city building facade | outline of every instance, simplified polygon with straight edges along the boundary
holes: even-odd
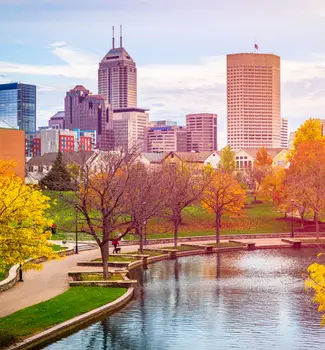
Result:
[[[198,152],[207,151],[213,151],[217,150],[217,114],[207,113],[199,113],[195,114],[190,114],[186,116],[187,140],[187,151],[194,151]]]
[[[135,108],[125,108],[121,109],[115,109],[113,115],[113,125],[114,139],[115,149],[123,148],[124,149],[130,149],[135,148],[139,151],[143,151],[145,146],[145,131],[149,124],[149,115],[145,109]]]
[[[63,111],[59,111],[55,114],[49,119],[48,126],[51,129],[64,129],[65,127],[64,122],[64,118],[65,112]]]
[[[227,55],[227,134],[228,144],[232,149],[265,147],[272,148],[279,148],[281,145],[280,91],[280,57],[272,54],[244,53]]]
[[[27,84],[17,83],[10,83],[8,84],[0,84],[0,121],[4,122],[11,128],[17,128],[25,131],[25,134],[33,134],[36,130],[36,86]]]
[[[47,130],[42,130],[40,133],[40,138],[41,156],[47,153],[51,153],[61,151],[62,153],[69,152],[75,152],[75,146],[76,132],[66,129],[58,130],[60,129],[51,129]]]
[[[187,150],[187,131],[185,127],[179,126],[157,126],[146,128],[145,137],[145,152],[171,152],[169,151],[186,152]]]
[[[137,71],[135,62],[123,47],[122,42],[122,35],[120,38],[120,47],[115,48],[115,39],[113,34],[112,48],[104,57],[99,64],[98,75],[98,93],[106,98],[113,110],[124,108],[137,108]]]
[[[15,171],[16,175],[23,179],[25,178],[25,134],[24,130],[11,129],[7,128],[2,128],[2,123],[0,123],[0,160],[11,161],[16,161],[16,166]]]
[[[288,119],[284,118],[281,118],[281,136],[280,141],[281,139],[281,143],[280,147],[283,148],[288,148]]]
[[[96,147],[101,150],[109,150],[113,149],[114,142],[113,141],[112,118],[112,111],[110,106],[102,95],[92,95],[89,90],[80,85],[78,85],[67,93],[65,99],[65,107],[64,122],[65,128],[71,130],[78,129],[87,131],[91,130],[96,132]]]

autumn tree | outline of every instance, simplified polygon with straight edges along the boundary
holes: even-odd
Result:
[[[165,199],[165,188],[162,182],[162,171],[155,171],[147,169],[143,164],[137,163],[129,169],[129,179],[124,198],[125,206],[125,210],[130,219],[130,226],[134,229],[136,234],[139,238],[140,247],[140,251],[143,252],[143,247],[144,241],[143,232],[147,222],[151,218],[160,214],[165,206],[164,197]]]
[[[78,175],[75,175],[73,184],[74,194],[61,192],[60,196],[61,200],[73,207],[77,211],[79,224],[84,232],[92,236],[100,248],[103,265],[103,275],[106,280],[108,276],[109,242],[118,231],[120,238],[132,230],[131,219],[127,214],[125,207],[125,196],[130,178],[130,168],[134,164],[137,157],[137,152],[124,152],[123,150],[113,152],[101,152],[97,157],[90,160],[82,162],[79,166]]]
[[[16,264],[23,264],[28,259],[33,259],[41,257],[53,258],[55,255],[51,246],[47,241],[50,236],[50,232],[46,229],[52,224],[46,217],[46,211],[49,207],[49,198],[45,196],[36,187],[24,184],[22,180],[14,174],[14,169],[15,163],[11,162],[0,161],[0,271],[2,271],[8,266]],[[25,264],[25,268],[36,266],[31,263]]]
[[[325,140],[319,140],[317,141],[310,141],[299,145],[295,154],[291,161],[291,162],[288,172],[288,182],[291,188],[298,188],[301,199],[314,213],[316,228],[316,235],[319,240],[319,215],[325,210]]]
[[[319,305],[317,310],[322,314],[321,327],[325,326],[325,267],[324,262],[315,262],[309,266],[307,272],[308,270],[308,275],[305,281],[305,288],[307,292],[312,290],[314,294],[313,301],[314,303]],[[322,259],[324,254],[320,253],[318,256],[318,259]]]
[[[238,214],[244,206],[246,195],[245,197],[245,192],[232,175],[227,172],[221,171],[216,171],[210,176],[212,176],[211,180],[201,196],[202,205],[207,209],[215,214],[216,241],[216,245],[220,243],[220,226],[221,218],[225,213],[234,214]]]
[[[261,188],[261,186],[262,182],[266,175],[270,174],[271,173],[272,165],[272,158],[264,147],[261,147],[256,154],[254,165],[252,169],[248,169],[247,173],[250,180],[249,182],[252,184],[252,188],[254,195],[254,199],[256,203],[256,198]]]
[[[232,151],[230,147],[231,146],[226,146],[221,150],[220,167],[223,171],[229,172],[232,173],[236,168],[235,154]]]
[[[67,191],[72,189],[71,176],[64,163],[62,157],[62,153],[58,152],[57,156],[50,171],[40,180],[40,186],[45,189],[56,191]]]
[[[203,168],[193,164],[180,161],[181,162],[176,162],[164,164],[162,171],[162,175],[164,180],[166,209],[163,215],[173,222],[174,230],[174,246],[176,249],[178,242],[178,232],[181,222],[182,210],[200,199],[200,197],[207,183],[208,179]]]
[[[292,150],[290,150],[289,156],[290,160],[293,157],[297,150],[299,145],[306,142],[319,140],[324,139],[324,137],[322,131],[322,125],[319,119],[315,119],[311,118],[307,120],[296,130]]]

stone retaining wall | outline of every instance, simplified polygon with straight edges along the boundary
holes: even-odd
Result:
[[[30,337],[19,343],[15,344],[8,348],[8,350],[29,349],[33,349],[39,347],[43,344],[58,337],[68,333],[75,329],[76,329],[87,323],[93,322],[99,318],[103,315],[116,311],[124,306],[132,299],[134,292],[134,288],[129,288],[125,294],[116,300],[103,306],[73,318],[67,321],[61,323],[49,329]]]

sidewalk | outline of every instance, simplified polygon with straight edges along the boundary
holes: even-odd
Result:
[[[3,317],[21,309],[52,298],[62,293],[69,288],[68,278],[67,273],[75,268],[78,261],[92,260],[100,257],[100,249],[88,251],[82,251],[77,255],[66,256],[64,259],[48,261],[43,264],[43,267],[41,271],[31,270],[23,273],[24,282],[19,282],[12,288],[0,294],[0,317]],[[257,247],[263,245],[280,245],[278,244],[288,245],[281,242],[281,238],[242,239],[241,239],[238,236],[239,241],[255,241]],[[122,253],[133,251],[138,249],[138,245],[132,246],[122,246]],[[150,245],[150,248],[158,247],[171,246],[171,243],[164,243],[166,244]],[[212,240],[210,241],[201,241],[202,244],[212,243],[216,241]]]

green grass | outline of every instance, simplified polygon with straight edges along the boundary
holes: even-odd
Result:
[[[7,276],[8,271],[4,271],[6,272],[0,272],[0,281],[4,280]]]
[[[321,244],[325,244],[325,239],[323,238],[318,239],[320,240],[314,239],[301,239],[301,242],[304,243],[312,243]],[[299,241],[299,238],[298,239]]]
[[[130,262],[137,261],[138,259],[131,257],[127,257],[116,255],[110,255],[109,258],[109,262]],[[93,260],[97,262],[102,262],[102,259],[100,258]]]
[[[18,311],[6,317],[0,318],[0,330],[4,330],[0,336],[0,346],[7,346],[14,341],[20,340],[25,337],[39,332],[67,320],[113,301],[120,297],[126,292],[125,288],[89,287],[73,287],[56,297],[49,300]]]
[[[99,281],[104,280],[103,275],[101,274],[82,274],[82,280],[85,281]],[[110,281],[123,280],[122,276],[120,275],[111,275],[108,280],[107,278],[106,281]]]
[[[241,216],[230,216],[224,215],[221,220],[221,235],[232,234],[278,233],[291,231],[291,220],[282,220],[283,216],[271,202],[253,203],[252,198],[248,197],[248,207],[243,210]],[[196,236],[215,235],[215,218],[214,214],[207,211],[198,203],[184,209],[182,216],[182,223],[179,228],[179,237]],[[58,233],[52,236],[53,239],[71,240],[75,239],[74,229],[75,223],[75,215],[74,210],[70,208],[60,199],[56,199],[56,205],[53,201],[57,196],[55,192],[49,191],[44,192],[52,199],[52,204],[48,214],[56,223],[58,228]],[[173,235],[173,226],[171,222],[163,218],[153,218],[148,221],[147,230],[147,239],[171,238]],[[92,240],[91,236],[84,233],[79,233],[79,240]],[[130,240],[139,238],[132,234],[128,234],[125,239]],[[66,196],[73,196],[73,193],[67,193]],[[299,227],[299,223],[295,222],[295,227]],[[78,228],[81,229],[81,223]]]

